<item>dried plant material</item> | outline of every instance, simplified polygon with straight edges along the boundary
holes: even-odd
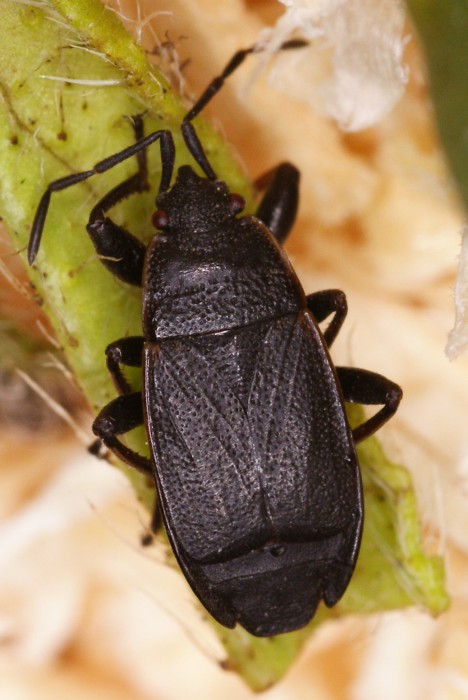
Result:
[[[67,541],[71,531],[90,516],[89,494],[93,493],[93,505],[98,509],[130,490],[122,475],[81,452],[70,458],[70,447],[66,453],[62,443],[58,440],[55,449],[48,452],[48,459],[55,467],[55,472],[44,489],[32,500],[21,507],[0,530],[0,633],[4,635],[0,658],[0,666],[13,662],[35,667],[50,662],[66,646],[81,614],[86,593],[86,567],[73,561],[76,551],[70,550]],[[14,449],[11,445],[10,453],[2,455],[8,460],[14,459]],[[63,560],[57,567],[57,557],[59,553]],[[57,533],[64,533],[59,545]],[[44,605],[45,598],[50,599],[50,606]]]
[[[455,327],[450,331],[446,348],[447,355],[450,359],[454,359],[467,350],[468,346],[468,228],[465,227],[462,237],[461,250],[459,258],[458,273],[454,294],[455,308]]]
[[[290,59],[275,70],[274,83],[292,95],[309,103],[316,109],[335,120],[343,131],[353,132],[368,128],[380,122],[390,111],[401,97],[408,77],[408,71],[403,62],[405,17],[402,7],[394,0],[298,0],[281,0],[287,8],[273,29],[265,34],[271,51],[275,51],[281,43],[299,30],[311,41],[310,49],[301,56]]]

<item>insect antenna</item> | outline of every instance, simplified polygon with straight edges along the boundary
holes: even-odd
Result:
[[[210,82],[208,86],[185,116],[181,126],[183,137],[187,147],[198,164],[209,179],[216,179],[216,175],[212,167],[209,162],[192,122],[200,113],[205,107],[222,88],[227,78],[240,66],[248,55],[262,52],[266,47],[261,44],[255,44],[248,48],[238,50],[230,60],[221,73]],[[301,48],[308,45],[308,42],[300,39],[294,39],[284,43],[279,47],[279,51],[290,49]]]

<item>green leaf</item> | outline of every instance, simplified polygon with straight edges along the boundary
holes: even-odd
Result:
[[[58,177],[89,169],[95,162],[129,145],[134,138],[129,116],[145,112],[146,131],[169,127],[176,141],[178,164],[192,162],[181,140],[179,126],[184,110],[164,79],[148,64],[145,54],[126,33],[116,16],[96,0],[36,2],[32,5],[1,0],[2,42],[0,49],[0,210],[17,248],[24,253],[36,207],[47,184]],[[309,629],[271,639],[255,639],[241,629],[231,631],[214,624],[229,656],[226,667],[236,670],[253,689],[261,690],[273,684],[286,672],[311,630],[326,618],[354,612],[366,612],[418,604],[435,614],[448,606],[441,561],[423,554],[415,500],[407,471],[389,464],[374,439],[367,441],[360,450],[366,493],[366,521],[362,551],[353,581],[342,601],[330,611],[321,608]],[[116,395],[104,363],[104,348],[109,342],[126,335],[141,334],[141,292],[117,281],[101,264],[85,231],[89,211],[98,198],[135,171],[135,163],[125,161],[110,172],[53,195],[42,244],[34,269],[29,272],[61,343],[68,362],[95,412]],[[160,174],[159,147],[149,149],[152,192],[129,199],[111,213],[114,219],[145,241],[153,234],[149,223]],[[202,120],[197,120],[197,128],[214,168],[233,189],[249,198],[252,189],[239,173],[226,147]],[[141,498],[150,505],[154,494],[134,470],[126,470]],[[141,432],[131,446],[143,452],[145,439]]]
[[[468,81],[468,3],[464,0],[407,0],[407,4],[422,42],[426,57],[429,81],[439,133],[451,168],[457,182],[466,208],[468,208],[468,140],[466,136],[466,125],[468,117],[468,92],[466,88]]]

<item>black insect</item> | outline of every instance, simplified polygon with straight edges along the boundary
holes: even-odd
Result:
[[[164,523],[179,564],[192,588],[212,616],[229,628],[238,623],[254,635],[268,636],[301,628],[312,619],[320,600],[333,607],[348,586],[359,551],[363,518],[362,490],[355,444],[375,431],[395,413],[401,397],[401,388],[382,376],[360,369],[334,366],[328,353],[348,311],[345,296],[340,290],[321,291],[306,296],[280,244],[284,241],[296,217],[299,173],[293,165],[284,162],[272,174],[256,216],[238,217],[244,203],[214,173],[191,122],[248,54],[260,49],[254,47],[237,52],[220,76],[212,82],[182,121],[182,135],[203,176],[187,165],[181,166],[171,187],[175,150],[171,132],[162,129],[144,137],[141,117],[134,118],[137,143],[97,163],[92,169],[51,182],[41,200],[33,225],[29,247],[29,263],[36,257],[51,195],[106,170],[135,155],[139,170],[101,199],[92,210],[87,230],[104,265],[124,282],[143,287],[143,337],[123,337],[106,348],[107,365],[120,395],[103,408],[93,424],[94,433],[120,458],[155,479]],[[160,140],[162,172],[153,224],[159,231],[146,246],[106,216],[107,211],[124,198],[147,189],[146,147]],[[343,401],[384,405],[373,417],[351,431]],[[146,428],[152,458],[138,455],[117,438],[143,423]],[[121,365],[143,367],[143,392],[134,392],[124,376]],[[323,335],[317,324],[330,316],[331,320]]]

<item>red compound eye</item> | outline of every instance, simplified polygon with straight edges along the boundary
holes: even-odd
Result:
[[[233,214],[237,214],[243,210],[245,206],[245,202],[244,198],[240,195],[233,192],[230,196],[230,200],[231,210]]]
[[[153,213],[152,218],[152,223],[156,229],[162,229],[166,227],[169,223],[169,219],[168,214],[162,210],[158,210]]]

